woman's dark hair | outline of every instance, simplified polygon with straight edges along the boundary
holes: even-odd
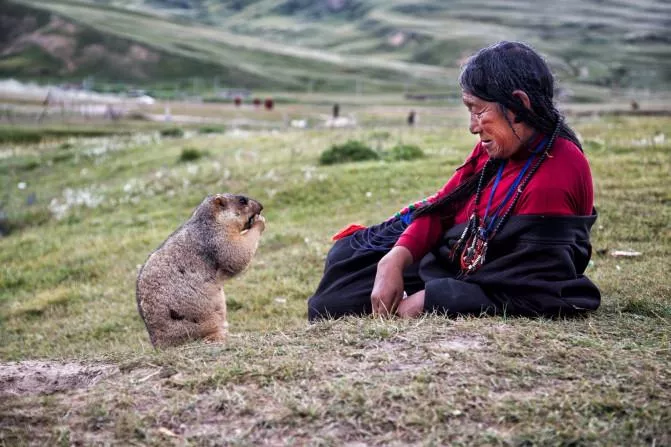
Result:
[[[557,130],[558,136],[569,140],[582,149],[576,135],[565,122],[553,102],[554,88],[554,78],[545,61],[532,47],[519,42],[501,41],[491,46],[481,49],[470,58],[462,67],[459,83],[463,91],[489,102],[498,103],[505,115],[506,109],[510,110],[523,122],[546,135],[551,135]],[[460,205],[475,193],[482,170],[478,171],[459,185],[455,190],[433,203],[419,209],[413,214],[413,218],[440,212],[443,219],[452,219]],[[531,110],[527,109],[521,101],[512,94],[516,90],[522,90],[529,96]],[[482,186],[487,185],[497,169],[487,169]]]

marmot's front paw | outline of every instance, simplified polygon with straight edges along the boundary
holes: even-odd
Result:
[[[265,229],[265,217],[260,214],[259,214],[255,216],[255,217],[253,225],[254,227],[258,227],[262,233]]]

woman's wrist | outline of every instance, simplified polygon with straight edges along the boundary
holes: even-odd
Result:
[[[380,260],[378,266],[383,268],[396,269],[402,271],[413,262],[412,254],[407,248],[400,246],[395,246]]]

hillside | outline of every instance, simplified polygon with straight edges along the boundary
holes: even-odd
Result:
[[[79,24],[44,11],[15,4],[8,8],[1,8],[0,13],[0,44],[1,51],[0,68],[1,76],[24,78],[53,78],[74,79],[86,76],[102,74],[109,79],[123,79],[152,80],[188,76],[197,70],[204,74],[220,71],[221,67],[207,63],[195,61],[185,64],[182,58],[149,47],[113,34],[101,32],[92,27]]]
[[[521,0],[503,3],[489,0],[440,2],[435,0],[395,1],[367,0],[108,0],[88,1],[56,0],[48,2],[33,0],[12,0],[24,6],[4,1],[2,11],[4,25],[12,17],[12,32],[4,32],[0,42],[0,76],[35,76],[35,71],[59,77],[73,77],[91,74],[105,78],[145,81],[169,78],[218,76],[224,85],[302,90],[353,90],[355,86],[368,92],[414,88],[452,88],[459,65],[465,56],[486,44],[502,39],[527,41],[546,54],[560,80],[570,85],[668,90],[671,83],[671,42],[670,23],[671,5],[660,0],[640,0],[624,3],[570,0],[561,2]],[[46,35],[70,40],[68,58],[54,50],[55,43],[44,44],[39,37]]]

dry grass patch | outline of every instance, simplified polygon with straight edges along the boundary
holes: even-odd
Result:
[[[73,389],[44,401],[44,411],[39,418],[34,413],[35,396],[15,396],[3,404],[3,415],[15,408],[3,426],[21,438],[54,442],[66,429],[70,442],[114,442],[255,444],[273,440],[277,443],[323,443],[360,442],[368,444],[418,443],[507,445],[560,443],[629,445],[641,442],[662,445],[669,442],[671,379],[667,368],[671,355],[664,337],[667,325],[650,318],[628,316],[617,320],[629,327],[615,342],[611,332],[612,322],[591,318],[561,321],[426,318],[414,322],[359,319],[326,322],[292,331],[234,336],[227,345],[192,345],[170,351],[119,359],[120,373],[103,379],[87,390]]]

